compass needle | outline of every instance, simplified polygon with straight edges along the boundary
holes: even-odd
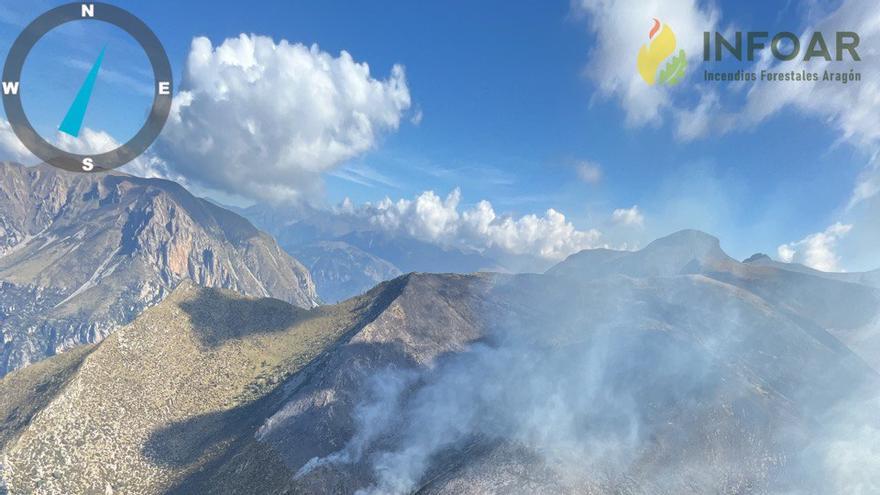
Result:
[[[60,131],[77,138],[81,129],[85,114],[104,56],[106,47],[102,49],[79,90],[73,102],[67,112],[59,128]]]

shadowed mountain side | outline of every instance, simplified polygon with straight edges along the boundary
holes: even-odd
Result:
[[[294,376],[256,411],[236,411],[225,417],[209,416],[197,418],[190,423],[171,425],[154,433],[150,443],[161,444],[187,430],[207,428],[226,436],[225,430],[238,428],[237,417],[258,430],[246,429],[223,455],[215,459],[211,466],[181,480],[170,493],[345,493],[352,482],[352,476],[345,475],[346,482],[328,479],[295,481],[292,469],[315,456],[326,455],[344,446],[344,439],[355,432],[350,420],[352,409],[364,392],[372,386],[373,374],[378,369],[420,369],[444,355],[452,355],[464,349],[479,333],[480,318],[475,312],[478,299],[488,288],[489,279],[485,276],[427,275],[410,274],[390,282],[401,289],[385,307],[383,311],[346,339],[342,339],[335,348],[310,364]],[[270,476],[266,477],[260,464],[249,461],[252,456],[270,457]],[[358,480],[370,474],[361,468]],[[284,438],[273,435],[284,428]],[[284,468],[286,475],[278,473],[279,466]],[[265,434],[276,427],[272,435]]]
[[[204,289],[198,291],[193,298],[180,302],[178,307],[188,314],[191,326],[203,345],[211,347],[216,347],[229,340],[243,339],[256,334],[268,334],[286,330],[295,322],[302,322],[319,316],[319,311],[310,311],[294,307],[283,301],[268,298],[254,299],[242,299],[225,291],[216,289]]]
[[[285,461],[287,448],[280,452],[269,443],[256,441],[260,428],[266,420],[283,408],[292,395],[300,392],[300,386],[314,378],[314,374],[325,365],[319,357],[308,365],[287,383],[280,384],[269,394],[255,402],[229,410],[202,415],[155,430],[144,445],[144,455],[154,463],[187,473],[166,490],[170,494],[213,493],[272,493],[301,492],[304,488],[293,481],[293,474]],[[290,446],[298,450],[305,458],[330,453],[319,443],[310,443],[317,437],[331,439],[343,438],[354,433],[347,419],[348,410],[330,401],[320,405],[313,405],[302,413],[312,418],[329,418],[328,422],[321,424],[316,431],[301,431]],[[375,344],[351,344],[348,352],[382,357],[411,366],[398,346]],[[305,493],[323,490],[328,487],[306,488]],[[341,444],[331,443],[330,447],[340,448]]]

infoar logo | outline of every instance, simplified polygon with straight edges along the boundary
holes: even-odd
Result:
[[[684,76],[687,66],[687,59],[684,50],[679,50],[676,54],[676,38],[671,28],[654,17],[654,24],[648,33],[649,41],[640,47],[637,58],[637,69],[642,78],[650,85],[658,84],[671,86],[679,83]],[[665,62],[664,68],[659,67]]]

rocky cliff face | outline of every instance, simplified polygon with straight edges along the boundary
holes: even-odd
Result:
[[[592,253],[592,263],[539,275],[405,275],[339,305],[300,310],[278,300],[244,298],[230,292],[187,285],[102,342],[13,373],[0,380],[2,476],[11,493],[496,493],[680,494],[823,493],[872,493],[877,488],[875,447],[880,436],[877,363],[853,352],[857,345],[842,339],[853,330],[876,327],[880,296],[874,287],[744,265],[727,258],[711,238],[690,234],[668,238],[642,253]],[[821,298],[837,305],[844,289],[849,311],[811,311]]]
[[[205,286],[227,288],[247,294],[276,297],[305,308],[315,304],[316,296],[310,275],[302,265],[281,250],[273,240],[239,216],[193,196],[177,184],[161,180],[137,178],[117,173],[97,175],[71,174],[46,166],[28,167],[0,163],[0,328],[4,343],[0,363],[0,375],[78,344],[98,342],[119,326],[129,322],[145,308],[160,302],[180,281],[189,280]]]

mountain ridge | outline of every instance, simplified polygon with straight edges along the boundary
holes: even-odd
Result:
[[[182,280],[193,280],[204,285],[230,288],[252,295],[273,295],[301,306],[313,306],[317,299],[311,278],[304,266],[284,252],[273,239],[236,214],[193,196],[185,188],[171,181],[138,178],[116,172],[94,175],[64,173],[46,165],[31,167],[1,163],[0,173],[0,312],[6,316],[0,324],[4,340],[0,374],[78,344],[96,342],[166,296]]]
[[[95,346],[83,346],[21,370],[16,370],[0,380],[0,391],[4,391],[0,410],[27,411],[29,395],[40,389],[44,391],[39,412],[18,420],[10,427],[7,415],[4,432],[20,446],[5,451],[6,457],[20,455],[28,466],[45,455],[62,452],[85,461],[96,451],[103,467],[98,471],[77,471],[75,462],[40,489],[58,493],[69,491],[61,486],[79,486],[78,491],[104,491],[107,485],[117,492],[141,491],[148,487],[162,491],[170,486],[169,472],[184,476],[222,452],[201,452],[199,443],[187,445],[185,440],[172,440],[175,446],[151,444],[151,431],[174,419],[195,418],[210,411],[260,407],[261,402],[281,393],[280,386],[293,372],[306,370],[322,350],[329,349],[354,328],[367,324],[407,283],[407,276],[383,284],[365,296],[347,301],[341,307],[325,306],[306,310],[294,307],[281,300],[247,297],[228,290],[207,288],[185,281],[166,299],[143,312],[134,322],[114,333]],[[20,471],[13,460],[2,473],[15,486],[33,486],[28,480],[41,478],[36,472]],[[63,436],[76,440],[56,445],[46,434],[54,421],[63,421]],[[92,434],[90,424],[101,417],[105,422],[99,435]],[[134,408],[140,412],[138,418],[127,418],[123,411]],[[84,415],[66,416],[70,406],[82,411]],[[121,379],[108,380],[107,370],[114,369]],[[115,470],[118,462],[128,463],[126,468]],[[173,364],[175,373],[167,373],[166,367]],[[17,397],[7,391],[26,391]],[[61,384],[47,389],[44,383]],[[75,369],[74,376],[66,376],[69,369]],[[129,485],[135,478],[140,485]],[[183,469],[173,468],[182,462]]]
[[[809,431],[833,404],[844,403],[860,384],[876,383],[879,375],[815,321],[742,284],[732,284],[708,273],[661,274],[655,276],[612,275],[601,277],[484,274],[468,275],[406,274],[340,304],[304,310],[276,300],[256,299],[184,283],[173,295],[91,350],[69,379],[60,371],[61,387],[28,425],[17,422],[15,439],[4,448],[4,477],[12,489],[25,490],[40,481],[43,493],[102,491],[154,493],[351,493],[358,489],[397,493],[457,493],[461,490],[608,494],[746,492],[757,487],[790,488],[802,468],[796,453],[808,447],[802,438],[784,431]],[[609,424],[609,433],[625,449],[627,428],[617,429],[618,416],[641,422],[647,444],[619,455],[633,456],[630,474],[604,472],[587,457],[574,478],[562,476],[537,445],[493,431],[494,421],[513,431],[533,423],[506,422],[543,409],[545,395],[561,400],[572,413],[598,405],[587,424]],[[458,430],[473,432],[430,452],[408,489],[388,489],[374,463],[396,472],[395,444],[409,448],[406,458],[422,459],[420,432],[441,432],[441,438],[459,438]],[[403,418],[371,442],[368,426],[386,424],[386,415]],[[598,371],[587,356],[600,360],[599,368],[615,371],[595,384],[585,379]],[[0,380],[0,392],[20,376],[37,371],[27,367]],[[838,282],[817,278],[819,286],[834,291]],[[55,363],[63,354],[46,362],[57,370],[71,369]],[[93,436],[85,425],[95,425],[102,434]],[[403,392],[382,400],[399,386]],[[420,397],[436,400],[420,405]]]

